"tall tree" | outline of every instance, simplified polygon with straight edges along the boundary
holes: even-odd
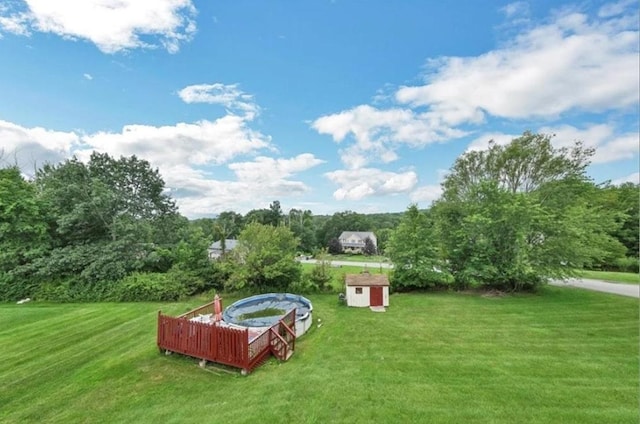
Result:
[[[365,245],[363,249],[363,253],[368,256],[375,255],[377,252],[376,245],[375,245],[370,237],[365,238]]]
[[[298,241],[287,227],[266,225],[254,222],[247,225],[245,229],[239,235],[238,244],[228,257],[231,273],[228,283],[228,289],[249,289],[260,292],[275,290],[286,290],[294,282],[299,281],[301,273],[300,264],[294,260]]]
[[[134,157],[115,159],[105,154],[93,153],[87,165],[74,158],[57,165],[46,165],[36,173],[36,181],[40,198],[47,208],[49,228],[54,247],[48,258],[42,258],[41,271],[58,278],[80,277],[87,281],[117,280],[133,270],[144,269],[146,260],[157,247],[174,242],[176,230],[185,222],[180,220],[174,202],[164,192],[164,183],[158,171],[151,168],[148,162]]]
[[[578,143],[569,148],[554,149],[549,136],[526,132],[505,146],[490,143],[488,151],[466,153],[457,159],[443,185],[443,196],[435,205],[441,242],[448,267],[461,287],[479,285],[511,290],[532,288],[549,278],[562,278],[573,274],[573,270],[604,256],[616,242],[607,234],[616,226],[614,217],[601,208],[595,207],[588,201],[594,187],[584,172],[594,152]]]
[[[286,217],[286,225],[300,241],[299,246],[298,246],[301,251],[311,253],[316,246],[316,242],[314,224],[312,212],[308,210],[303,211],[298,209],[291,209]]]
[[[18,280],[14,272],[17,268],[26,266],[36,258],[44,254],[48,248],[49,240],[42,206],[37,198],[34,185],[23,178],[16,166],[0,169],[0,300],[14,299],[28,296],[33,288],[33,280]]]
[[[405,213],[396,230],[392,232],[387,246],[387,252],[394,265],[391,279],[395,289],[402,290],[429,288],[447,285],[450,281],[450,275],[444,271],[446,268],[438,247],[437,238],[434,222],[425,212],[419,210],[416,205],[411,205]]]
[[[221,212],[215,220],[215,224],[219,227],[219,231],[216,237],[222,237],[222,234],[224,234],[226,238],[234,239],[238,237],[243,227],[243,218],[241,214],[231,211],[225,211]]]
[[[280,225],[283,219],[283,214],[280,203],[277,199],[271,203],[269,207],[268,224],[276,226]]]

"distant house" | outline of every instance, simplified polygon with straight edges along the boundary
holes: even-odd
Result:
[[[221,241],[216,241],[209,246],[208,251],[208,255],[210,259],[217,259],[221,257],[223,253],[222,245]],[[225,252],[231,251],[235,248],[237,244],[237,240],[233,239],[225,239]]]
[[[375,234],[372,232],[365,232],[345,231],[340,234],[339,240],[341,244],[344,251],[351,253],[362,253],[364,250],[366,238],[370,238],[377,250],[377,240]]]
[[[346,301],[348,306],[360,307],[379,306],[389,306],[389,281],[387,275],[381,274],[370,274],[367,270],[360,274],[348,274],[345,276],[346,292]]]

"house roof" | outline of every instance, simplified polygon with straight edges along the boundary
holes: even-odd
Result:
[[[225,239],[225,250],[231,250],[235,248],[237,244],[237,240],[235,239]],[[210,251],[211,250],[222,250],[221,241],[217,241],[213,243],[209,246]]]
[[[354,235],[359,238],[363,240],[364,240],[368,237],[375,241],[375,234],[372,232],[347,231],[343,231],[340,236],[339,239],[345,239],[350,237]]]
[[[347,274],[345,277],[345,282],[347,286],[389,286],[389,281],[387,275],[381,274],[370,274],[367,272],[359,274]]]

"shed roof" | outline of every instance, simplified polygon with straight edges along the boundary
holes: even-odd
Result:
[[[366,272],[359,274],[347,274],[345,278],[345,282],[347,286],[389,286],[389,281],[387,276],[383,274],[370,274]]]

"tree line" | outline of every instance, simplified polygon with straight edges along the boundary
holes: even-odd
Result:
[[[337,237],[343,230],[362,230],[391,231],[403,214],[384,214],[368,216],[349,211],[337,213],[332,216],[314,216],[311,211],[294,209],[284,214],[277,199],[268,208],[249,211],[246,215],[231,211],[223,212],[215,218],[190,221],[179,213],[174,201],[168,194],[161,174],[146,161],[135,156],[114,158],[107,154],[93,153],[86,164],[74,157],[56,165],[48,164],[37,170],[33,178],[26,179],[16,165],[0,169],[0,302],[28,297],[58,301],[113,300],[169,300],[211,289],[248,290],[286,289],[293,283],[300,283],[303,276],[294,258],[297,253],[312,254],[321,249],[327,240]],[[239,239],[243,247],[224,261],[210,261],[207,248],[214,240]],[[248,256],[238,257],[243,252]]]
[[[405,213],[360,214],[349,210],[330,215],[315,215],[309,210],[292,209],[285,213],[276,199],[267,208],[251,210],[244,215],[230,210],[211,218],[189,220],[180,214],[157,169],[135,156],[117,158],[94,152],[85,164],[74,157],[57,165],[45,165],[29,180],[14,166],[0,169],[0,301],[29,297],[59,301],[114,300],[170,300],[212,289],[256,291],[283,290],[304,291],[323,288],[329,279],[325,261],[310,273],[303,273],[294,256],[301,254],[320,254],[333,245],[342,231],[374,231],[380,252],[389,256],[395,265],[391,278],[394,290],[484,287],[512,290],[534,289],[549,278],[564,278],[581,268],[638,271],[638,184],[595,184],[584,172],[594,151],[577,143],[570,148],[555,149],[546,135],[526,133],[504,146],[492,143],[486,151],[465,153],[456,160],[443,184],[443,196],[425,211],[412,204]],[[217,262],[209,259],[206,248],[215,240],[238,239],[238,247]]]

